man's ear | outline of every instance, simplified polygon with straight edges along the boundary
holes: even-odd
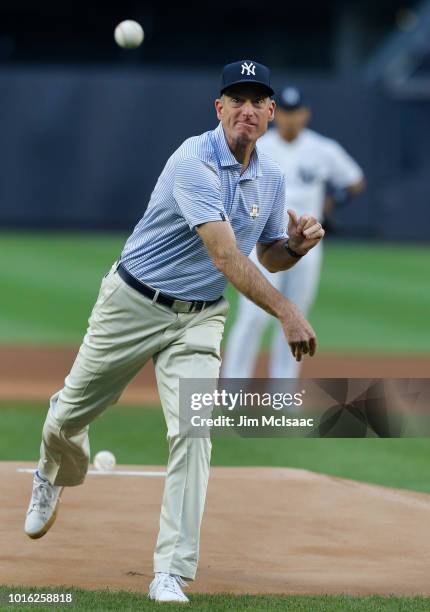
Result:
[[[223,104],[222,99],[216,99],[215,102],[215,107],[217,115],[218,120],[221,120],[221,113],[223,106]]]
[[[274,118],[275,113],[276,105],[275,101],[271,99],[270,101],[269,114],[269,122],[272,122]]]

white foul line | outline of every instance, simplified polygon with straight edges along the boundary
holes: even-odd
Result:
[[[94,470],[90,470],[86,473],[89,475],[106,476],[130,476],[153,477],[165,477],[167,473],[166,472],[144,471],[134,471],[116,470],[104,471]],[[17,468],[17,472],[24,473],[29,473],[34,474],[35,470],[27,468]]]

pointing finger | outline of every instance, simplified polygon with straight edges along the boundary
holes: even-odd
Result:
[[[298,221],[297,215],[293,209],[287,209],[287,212],[289,216],[291,222],[297,227]]]

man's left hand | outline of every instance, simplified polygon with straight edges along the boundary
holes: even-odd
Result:
[[[289,238],[288,243],[290,248],[300,255],[304,255],[312,248],[317,245],[324,236],[325,232],[321,225],[315,217],[308,215],[302,215],[299,219],[294,210],[288,209],[287,211],[289,216],[288,233]]]

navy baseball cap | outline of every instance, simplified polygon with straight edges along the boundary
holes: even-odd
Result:
[[[267,89],[269,95],[271,96],[275,93],[270,84],[270,69],[264,65],[251,60],[243,60],[225,65],[222,71],[220,87],[220,95],[229,87],[242,83],[253,83],[261,85]]]
[[[284,88],[275,98],[276,106],[288,111],[292,111],[302,107],[307,106],[303,96],[302,92],[296,87],[289,86]]]

